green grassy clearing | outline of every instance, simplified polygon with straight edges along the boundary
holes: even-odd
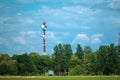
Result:
[[[120,76],[0,76],[0,80],[120,80]]]

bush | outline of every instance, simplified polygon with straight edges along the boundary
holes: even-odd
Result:
[[[69,71],[70,75],[83,75],[83,71],[84,71],[82,66],[78,65],[77,64],[74,68],[70,68],[70,73]]]

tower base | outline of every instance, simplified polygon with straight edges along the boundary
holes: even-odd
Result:
[[[46,53],[43,53],[43,55],[46,55]]]

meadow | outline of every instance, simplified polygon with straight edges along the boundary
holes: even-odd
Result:
[[[120,80],[120,76],[0,76],[0,80]]]

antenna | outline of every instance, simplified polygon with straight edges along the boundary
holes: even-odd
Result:
[[[46,22],[43,22],[41,27],[43,32],[42,39],[43,37],[43,55],[46,55],[46,31],[47,25],[46,27]]]

